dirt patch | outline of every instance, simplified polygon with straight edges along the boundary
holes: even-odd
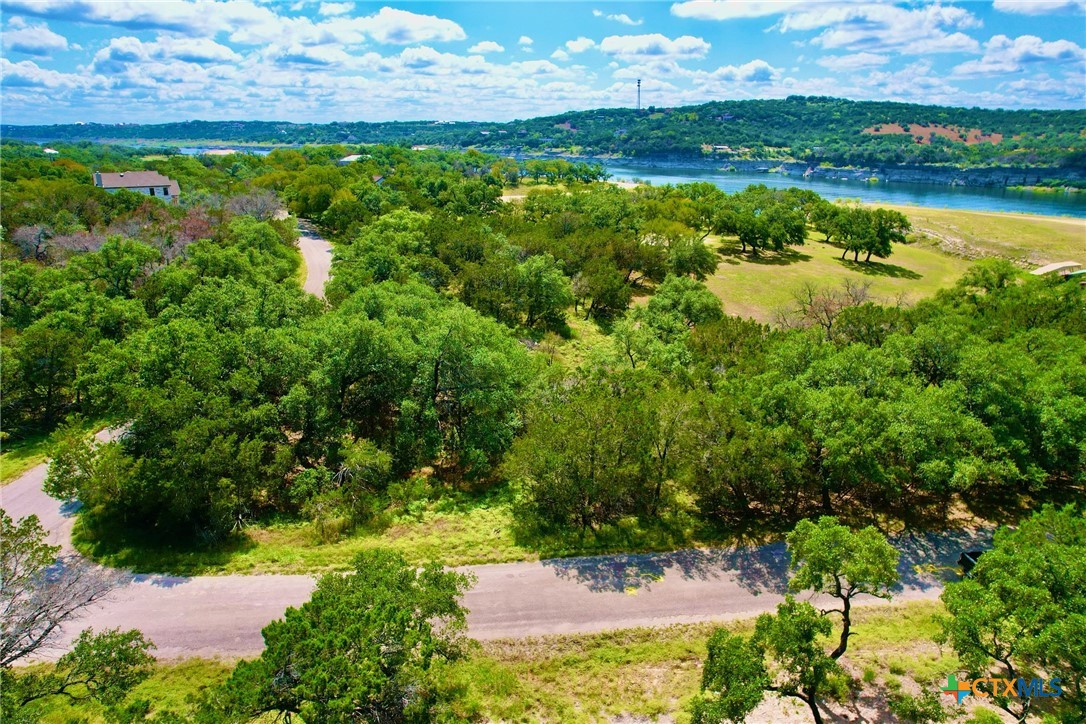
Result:
[[[912,135],[917,143],[924,144],[930,144],[933,136],[943,137],[951,141],[974,145],[982,143],[998,144],[1004,139],[1002,134],[985,132],[979,129],[966,129],[956,126],[947,126],[939,124],[922,125],[918,124],[910,124],[906,127],[896,123],[889,123],[863,129],[863,133],[871,135],[894,135],[907,134]]]

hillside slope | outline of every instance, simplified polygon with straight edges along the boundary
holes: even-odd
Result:
[[[78,124],[45,126],[3,126],[3,137],[44,141],[108,140],[282,144],[323,143],[400,143],[465,147],[525,153],[559,151],[596,155],[785,159],[836,165],[952,163],[962,165],[1053,165],[1086,167],[1086,111],[973,109],[793,96],[785,99],[721,101],[674,109],[598,109],[503,123],[415,121],[408,122],[300,124],[269,121],[191,121],[153,125]]]

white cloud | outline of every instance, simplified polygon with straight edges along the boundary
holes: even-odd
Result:
[[[410,69],[415,73],[421,73],[431,75],[481,74],[491,73],[495,68],[479,55],[465,57],[450,53],[441,53],[427,46],[405,48],[398,57],[401,67]]]
[[[628,15],[624,13],[618,14],[607,14],[597,9],[592,10],[594,17],[604,17],[609,20],[630,26],[638,26],[643,23],[643,19],[634,20]]]
[[[355,6],[353,2],[322,2],[319,7],[318,12],[321,16],[339,16],[348,14],[353,10]]]
[[[800,94],[961,105],[1082,107],[1082,49],[1069,41],[1046,42],[1029,36],[981,45],[965,34],[980,23],[968,10],[971,6],[924,6],[911,0],[879,6],[826,3],[812,9],[792,3],[698,3],[724,19],[776,14],[774,31],[796,31],[791,37],[767,36],[787,54],[777,67],[762,59],[722,66],[706,39],[691,36],[615,35],[597,42],[582,36],[558,47],[550,59],[508,63],[484,41],[465,41],[458,53],[440,52],[442,42],[467,40],[465,30],[449,19],[373,6],[367,17],[320,15],[319,7],[346,4],[309,0],[298,15],[287,10],[290,0],[199,0],[153,3],[134,0],[3,0],[5,56],[11,58],[13,33],[46,24],[38,18],[62,18],[67,22],[110,26],[89,37],[105,37],[109,45],[83,51],[78,72],[60,72],[29,62],[3,61],[5,122],[28,123],[73,121],[154,122],[192,118],[290,118],[301,121],[411,119],[506,119],[609,106],[633,106],[633,81],[642,78],[646,104],[677,106],[719,98],[778,97]],[[894,55],[953,47],[976,50],[976,66],[1006,75],[976,91],[958,88],[943,67],[926,60],[889,71]],[[820,75],[819,66],[831,69],[822,78],[795,78],[793,64]],[[529,53],[534,41],[522,35],[515,44]],[[476,99],[471,103],[442,103],[450,97]],[[800,51],[789,46],[795,38],[807,43]],[[606,18],[610,6],[601,4],[597,17]],[[66,40],[69,58],[77,46]]]
[[[201,65],[239,61],[241,57],[234,51],[210,39],[182,38],[171,36],[160,36],[156,41],[144,42],[129,35],[111,39],[109,44],[94,55],[90,68],[96,72],[106,74],[124,74],[129,64],[146,62],[151,60],[168,61],[176,61]]]
[[[1086,0],[995,0],[993,4],[995,9],[1003,12],[1034,15],[1045,14],[1078,13],[1086,12]]]
[[[152,56],[167,59],[176,59],[186,62],[201,63],[224,62],[231,62],[239,60],[240,56],[233,50],[210,39],[172,38],[161,38],[154,45]]]
[[[6,96],[9,88],[45,88],[50,89],[85,87],[89,83],[84,77],[41,68],[31,60],[14,63],[4,58],[0,58],[0,76],[2,76]]]
[[[1081,67],[1086,60],[1086,51],[1074,42],[1063,39],[1047,42],[1036,36],[1025,35],[1012,39],[1005,35],[996,35],[985,43],[983,58],[963,63],[954,68],[953,75],[958,76],[990,75],[1019,72],[1028,64],[1041,62],[1074,64]]]
[[[478,53],[482,54],[489,53],[499,53],[504,52],[505,48],[496,42],[487,40],[480,42],[472,46],[468,50],[469,53]]]
[[[379,42],[389,44],[412,44],[422,42],[443,42],[465,40],[466,35],[462,27],[453,21],[428,15],[423,15],[384,6],[377,14],[364,18],[360,18],[357,24],[365,33]]]
[[[29,24],[17,16],[9,20],[9,28],[2,33],[3,46],[9,50],[39,57],[47,57],[54,52],[67,50],[70,46],[66,38],[50,30],[45,23],[35,24]]]
[[[218,33],[280,25],[282,20],[274,11],[247,0],[176,2],[159,3],[136,0],[119,0],[115,2],[97,2],[93,0],[4,0],[3,7],[6,12],[18,12],[43,18],[102,25],[110,25],[136,30],[165,30],[192,36],[206,36]]]
[[[757,59],[739,66],[730,65],[720,67],[707,76],[712,80],[745,82],[750,83],[767,83],[777,79],[781,76],[781,71],[763,60]]]
[[[581,53],[595,46],[595,41],[582,36],[574,40],[567,41],[565,44],[565,48],[571,53]]]
[[[405,45],[424,42],[444,42],[464,40],[467,36],[460,25],[447,19],[386,7],[367,17],[335,18],[316,23],[305,17],[282,17],[269,7],[246,0],[194,0],[190,2],[147,2],[140,0],[117,0],[113,2],[97,2],[93,0],[2,0],[6,12],[16,11],[39,17],[141,30],[169,31],[194,37],[213,37],[226,32],[232,42],[254,45],[291,42],[310,44],[322,44],[336,40],[349,45],[358,44],[368,37],[381,43]]]
[[[682,36],[672,39],[660,34],[647,34],[628,36],[609,36],[600,41],[599,49],[606,54],[628,61],[632,60],[688,58],[703,58],[712,46],[703,39],[691,36]]]
[[[805,4],[800,0],[766,0],[762,1],[730,0],[687,0],[689,1],[675,3],[670,7],[671,14],[678,17],[705,20],[726,20],[769,16],[783,13]]]
[[[957,6],[929,5],[912,8],[881,4],[846,5],[805,6],[799,11],[785,15],[776,26],[782,32],[824,30],[810,42],[827,49],[846,49],[852,51],[885,52],[890,50],[901,53],[918,55],[942,52],[978,52],[979,42],[959,30],[980,27],[980,21],[966,9]]]
[[[293,43],[285,46],[273,45],[265,50],[264,56],[280,65],[304,66],[311,68],[328,68],[350,64],[354,58],[341,48],[329,45],[311,46]]]
[[[835,71],[853,71],[859,69],[885,65],[889,60],[889,56],[884,54],[877,54],[865,52],[838,56],[825,56],[817,60],[817,64]]]
[[[1045,74],[1019,79],[1000,84],[999,89],[1011,96],[1030,98],[1035,106],[1042,98],[1049,105],[1065,106],[1075,108],[1081,107],[1082,89],[1082,82],[1081,75],[1076,74],[1062,79],[1057,79]]]

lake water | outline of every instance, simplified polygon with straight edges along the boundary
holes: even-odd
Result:
[[[728,193],[742,190],[751,184],[763,184],[772,188],[798,187],[812,190],[828,199],[858,199],[862,202],[982,211],[1009,212],[1086,217],[1086,192],[1035,192],[1002,188],[958,187],[930,184],[897,183],[818,179],[805,179],[801,176],[786,176],[774,173],[743,173],[691,168],[641,166],[625,162],[603,164],[614,180],[643,180],[659,185],[699,181],[709,181]]]
[[[743,173],[691,168],[646,166],[624,162],[603,164],[614,180],[629,180],[638,179],[658,185],[683,183],[693,181],[709,181],[729,193],[741,190],[752,184],[762,184],[775,188],[797,187],[811,189],[827,199],[858,199],[864,202],[920,206],[981,211],[1008,212],[1072,216],[1086,219],[1086,192],[1035,192],[1002,188],[954,187],[946,185],[814,179],[770,173]],[[207,152],[208,146],[178,147],[179,152],[186,155],[197,155]],[[236,150],[265,156],[274,147],[252,147],[239,146]]]

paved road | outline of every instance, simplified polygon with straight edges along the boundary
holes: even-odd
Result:
[[[477,585],[465,596],[470,634],[479,639],[577,632],[745,617],[772,610],[784,597],[788,558],[782,543],[757,547],[710,550],[685,550],[672,553],[589,557],[464,567],[477,577]],[[66,641],[86,626],[139,628],[157,644],[160,657],[254,655],[263,647],[259,630],[289,607],[306,601],[315,583],[311,577],[290,575],[178,577],[136,575],[103,604],[91,610],[66,632]],[[952,566],[960,550],[984,545],[990,540],[990,531],[961,531],[894,541],[903,552],[901,568],[902,582],[894,600],[932,599],[939,595],[943,583],[937,576],[917,574],[917,566]],[[53,542],[69,546],[73,512],[46,496],[39,490],[46,471],[42,464],[0,490],[0,504],[14,519],[37,513]]]
[[[303,285],[303,290],[324,299],[324,287],[330,276],[330,267],[332,255],[332,245],[319,236],[315,226],[307,220],[299,219],[298,224],[300,233],[299,242],[299,248],[306,265],[306,279]]]

